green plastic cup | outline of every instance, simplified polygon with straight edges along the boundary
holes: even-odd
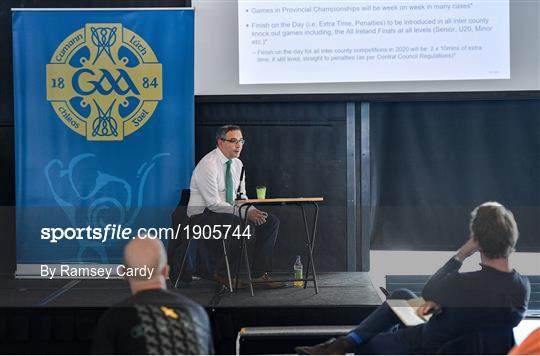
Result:
[[[258,186],[257,185],[256,190],[257,199],[265,199],[266,197],[266,186]]]

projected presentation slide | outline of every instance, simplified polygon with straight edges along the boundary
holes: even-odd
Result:
[[[492,79],[510,79],[510,41],[509,0],[487,1],[402,1],[396,2],[374,1],[271,1],[238,0],[239,84],[362,82]]]

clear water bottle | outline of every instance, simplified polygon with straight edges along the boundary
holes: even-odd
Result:
[[[294,277],[295,281],[293,283],[293,287],[296,288],[302,288],[304,282],[302,281],[303,275],[303,266],[301,261],[301,257],[298,255],[297,257],[296,255],[296,260],[293,267],[294,273]]]

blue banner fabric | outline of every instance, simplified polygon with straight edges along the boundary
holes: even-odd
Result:
[[[48,263],[71,262],[120,263],[124,244],[142,228],[170,227],[170,215],[178,202],[180,190],[189,186],[190,175],[194,164],[194,14],[192,9],[92,9],[44,10],[14,10],[13,15],[13,43],[16,156],[17,263]]]

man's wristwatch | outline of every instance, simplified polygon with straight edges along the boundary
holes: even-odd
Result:
[[[463,263],[463,260],[459,258],[458,254],[457,254],[453,256],[453,259],[458,262],[461,263]]]

